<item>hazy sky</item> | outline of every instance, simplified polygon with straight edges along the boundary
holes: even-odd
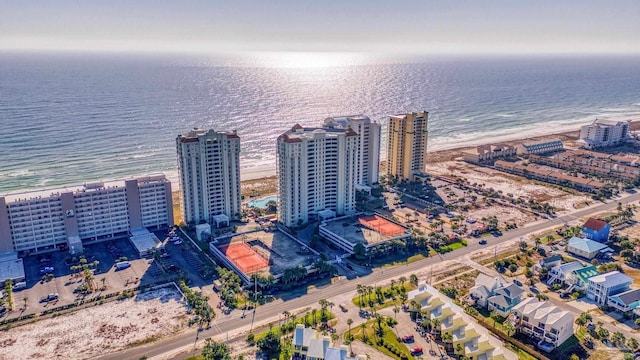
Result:
[[[183,51],[226,51],[249,50],[414,52],[427,53],[640,53],[640,0],[609,1],[596,0],[509,0],[463,1],[449,0],[435,1],[337,0],[283,1],[271,0],[182,1],[144,0],[109,1],[67,0],[45,1],[26,0],[10,1],[0,0],[0,49],[142,50]]]

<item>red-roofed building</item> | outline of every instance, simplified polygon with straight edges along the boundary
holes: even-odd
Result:
[[[589,218],[583,226],[582,230],[584,237],[595,241],[604,242],[608,240],[610,229],[610,224],[600,219],[593,218]]]

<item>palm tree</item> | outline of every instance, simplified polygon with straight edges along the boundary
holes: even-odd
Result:
[[[411,274],[410,277],[410,283],[414,285],[415,286],[417,286],[418,282],[418,278],[417,275],[413,274]]]
[[[408,279],[404,276],[401,276],[399,279],[401,287],[405,288],[404,287],[404,284],[407,280]]]
[[[396,320],[396,317],[399,312],[399,308],[396,306],[395,305],[393,309],[394,315],[394,320]]]

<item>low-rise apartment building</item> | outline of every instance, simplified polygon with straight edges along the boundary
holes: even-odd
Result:
[[[608,273],[603,274],[590,278],[587,291],[587,298],[594,301],[600,306],[605,306],[610,296],[622,293],[628,290],[633,281],[633,279],[626,275],[617,271],[613,271]]]
[[[131,179],[89,183],[80,186],[53,188],[44,190],[9,194],[0,197],[0,253],[11,252],[40,252],[66,247],[73,251],[79,252],[83,242],[93,242],[128,236],[131,228],[161,228],[173,225],[173,211],[171,191],[171,184],[163,174]]]
[[[547,140],[532,142],[526,142],[519,146],[519,152],[523,154],[543,154],[555,152],[564,150],[563,144],[561,140],[556,139],[554,140]]]
[[[517,153],[517,148],[514,146],[506,144],[490,144],[486,145],[481,145],[469,150],[465,150],[463,153],[463,157],[465,161],[476,164],[490,163],[499,159],[505,159],[515,157]]]
[[[513,321],[518,331],[530,336],[538,341],[538,347],[545,351],[549,352],[563,344],[567,340],[574,334],[574,316],[571,312],[565,311],[547,302],[542,302],[532,297],[524,300],[514,307],[513,312],[513,316],[507,321]]]

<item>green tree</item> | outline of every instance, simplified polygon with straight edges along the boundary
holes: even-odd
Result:
[[[280,341],[277,335],[270,331],[264,337],[257,341],[256,345],[257,345],[261,352],[265,354],[269,358],[279,354],[281,347]]]
[[[587,312],[583,312],[575,321],[578,326],[584,327],[588,322],[592,321],[592,315]]]
[[[205,345],[202,350],[201,354],[204,359],[209,360],[232,360],[228,349],[226,344],[216,342],[209,338],[208,338]]]
[[[639,346],[639,341],[634,338],[629,338],[626,343],[627,348],[632,351],[635,351]]]
[[[418,278],[417,275],[413,274],[411,274],[410,277],[410,283],[415,286],[417,286],[418,282]]]

